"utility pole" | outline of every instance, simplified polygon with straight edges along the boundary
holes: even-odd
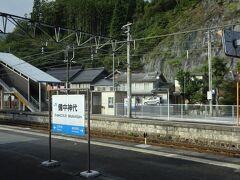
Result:
[[[212,111],[213,113],[212,106],[212,68],[211,57],[212,59],[211,54],[211,37],[210,30],[208,30],[208,69],[209,73],[208,71],[209,75],[209,95],[208,100],[209,98],[210,115],[212,116]]]
[[[113,84],[113,91],[115,91],[115,74],[114,76],[115,70],[115,55],[116,47],[116,43],[114,40],[112,43],[112,55],[113,61],[112,68],[113,78],[112,76]]]
[[[68,56],[69,48],[71,47],[67,46],[65,52],[65,61],[67,64],[66,70],[67,72],[66,86],[66,88],[69,88],[69,60]]]
[[[129,23],[125,25],[121,28],[126,31],[125,32],[127,35],[127,88],[128,86],[127,91],[127,98],[128,102],[127,111],[127,117],[130,118],[131,118],[131,71],[130,54],[130,27],[132,24],[133,23]]]

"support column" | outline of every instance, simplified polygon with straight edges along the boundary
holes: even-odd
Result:
[[[1,109],[5,108],[4,107],[4,90],[3,87],[0,91],[1,100],[0,104],[1,102]]]
[[[92,112],[93,108],[93,93],[94,92],[90,91],[90,96],[91,100],[90,98],[91,106],[90,104],[91,108],[90,109],[92,110],[90,111],[92,115],[93,114],[93,110]]]
[[[20,112],[22,104],[20,101],[20,100],[18,100],[18,109]]]
[[[12,109],[12,99],[10,94],[8,98],[9,104],[9,108]]]
[[[30,102],[30,81],[28,77],[28,102]]]
[[[41,97],[41,83],[39,81],[39,112],[43,111],[42,110],[41,105],[42,104]]]

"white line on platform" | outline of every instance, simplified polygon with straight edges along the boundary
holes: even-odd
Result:
[[[107,147],[124,150],[132,151],[136,152],[149,154],[153,155],[166,157],[171,158],[179,159],[189,161],[206,164],[224,167],[240,170],[240,165],[238,164],[231,163],[218,161],[193,157],[186,156],[177,154],[162,152],[151,150],[133,147],[126,146],[113,144],[101,142],[93,141],[91,141],[91,144],[100,146]],[[31,135],[35,135],[44,137],[48,137],[48,134],[46,134],[38,132],[34,132],[27,130],[23,128],[6,126],[4,125],[0,125],[0,130],[12,131],[13,132],[22,133]],[[62,136],[58,135],[52,135],[53,138],[56,139],[66,140],[71,141],[83,143],[87,143],[87,141],[82,139],[71,137]]]

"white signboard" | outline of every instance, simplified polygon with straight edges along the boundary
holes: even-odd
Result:
[[[210,100],[212,99],[212,92],[211,91],[207,91],[207,99]]]
[[[53,95],[52,98],[52,131],[55,132],[72,135],[84,136],[85,134],[84,119],[85,121],[85,96],[83,95]]]

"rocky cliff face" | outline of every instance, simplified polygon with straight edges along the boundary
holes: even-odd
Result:
[[[228,67],[234,68],[237,60],[233,61],[232,58],[226,57],[223,52],[221,37],[216,33],[224,28],[222,26],[226,29],[232,29],[236,31],[240,31],[240,1],[238,0],[202,0],[190,9],[186,9],[182,17],[175,17],[178,20],[179,32],[187,32],[180,34],[168,36],[160,41],[158,45],[149,53],[144,55],[141,60],[145,64],[144,69],[148,72],[161,70],[169,81],[173,81],[179,69],[183,69],[195,72],[202,72],[202,66],[207,63],[208,53],[208,43],[207,28],[219,27],[217,28],[211,29],[211,39],[212,57],[217,56],[225,58],[228,62]],[[195,30],[197,31],[188,32],[188,30]]]

